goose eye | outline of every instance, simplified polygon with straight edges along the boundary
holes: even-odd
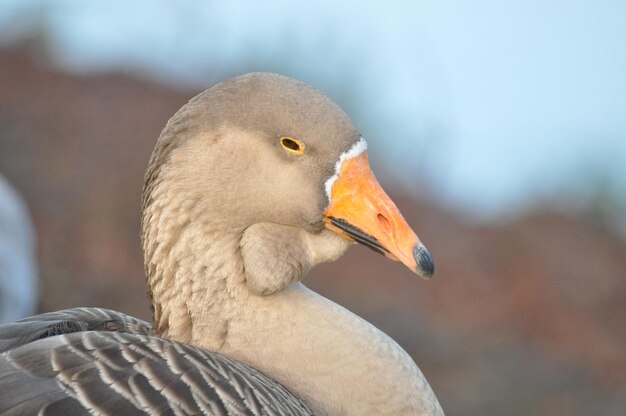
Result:
[[[304,153],[304,146],[299,140],[289,137],[280,137],[280,143],[283,148],[292,154],[301,155]]]

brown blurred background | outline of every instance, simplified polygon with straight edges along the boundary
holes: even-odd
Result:
[[[443,202],[424,184],[415,192],[384,174],[382,183],[434,255],[437,275],[431,282],[420,281],[397,265],[361,247],[354,247],[338,262],[319,267],[305,280],[309,286],[360,315],[391,335],[412,355],[427,376],[448,415],[626,415],[626,242],[598,200],[578,210],[561,209],[558,198],[548,199],[513,215],[500,215],[484,221],[470,221],[460,214],[463,210]],[[139,239],[140,197],[144,170],[153,145],[168,118],[201,88],[125,74],[117,70],[72,74],[54,63],[44,36],[37,34],[0,50],[0,171],[23,196],[32,213],[38,242],[40,285],[38,312],[83,305],[109,307],[149,320]],[[217,70],[204,76],[207,87],[229,72]],[[387,164],[382,171],[395,169]]]

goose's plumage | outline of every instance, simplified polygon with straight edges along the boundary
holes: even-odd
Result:
[[[159,138],[148,167],[142,205],[142,238],[149,295],[153,309],[153,325],[117,312],[94,308],[80,308],[40,315],[0,327],[0,414],[162,414],[355,415],[444,414],[424,377],[409,355],[384,333],[342,307],[307,289],[300,281],[314,265],[338,258],[353,240],[401,263],[425,278],[433,274],[432,258],[369,171],[365,142],[344,112],[322,93],[301,82],[273,74],[256,73],[229,79],[194,98],[171,118]]]
[[[285,415],[307,415],[312,414],[305,404],[277,382],[248,366],[218,354],[152,335],[150,324],[119,312],[97,308],[76,308],[39,315],[2,326],[0,333],[0,382],[3,387],[0,391],[0,409],[3,415],[67,415],[90,414],[108,415],[179,414],[241,415],[246,414]]]

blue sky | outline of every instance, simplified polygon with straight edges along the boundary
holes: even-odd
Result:
[[[49,31],[56,62],[70,71],[87,72],[123,69],[199,90],[214,79],[251,70],[269,70],[300,78],[317,86],[339,101],[355,120],[376,153],[373,164],[404,182],[406,189],[419,193],[427,186],[434,195],[476,215],[501,214],[558,194],[570,201],[587,201],[592,193],[590,188],[599,180],[619,195],[626,187],[626,2],[616,1],[437,1],[393,2],[335,1],[304,2],[270,1],[212,2],[189,0],[176,2],[139,0],[102,2],[25,0],[0,0],[0,32],[6,43],[25,35],[37,22]]]

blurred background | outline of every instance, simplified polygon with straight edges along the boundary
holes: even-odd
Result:
[[[149,154],[167,119],[192,96],[226,77],[252,71],[274,71],[303,80],[323,90],[347,111],[368,141],[373,170],[436,258],[436,278],[427,282],[362,247],[354,247],[338,262],[318,267],[306,281],[309,286],[367,319],[399,341],[421,366],[448,415],[623,415],[626,408],[626,37],[626,2],[541,1],[407,2],[321,1],[302,4],[284,1],[247,2],[159,1],[0,0],[0,172],[8,192],[0,191],[0,306],[22,315],[82,305],[109,307],[149,320],[139,239],[140,194]],[[19,298],[22,306],[5,306]]]

